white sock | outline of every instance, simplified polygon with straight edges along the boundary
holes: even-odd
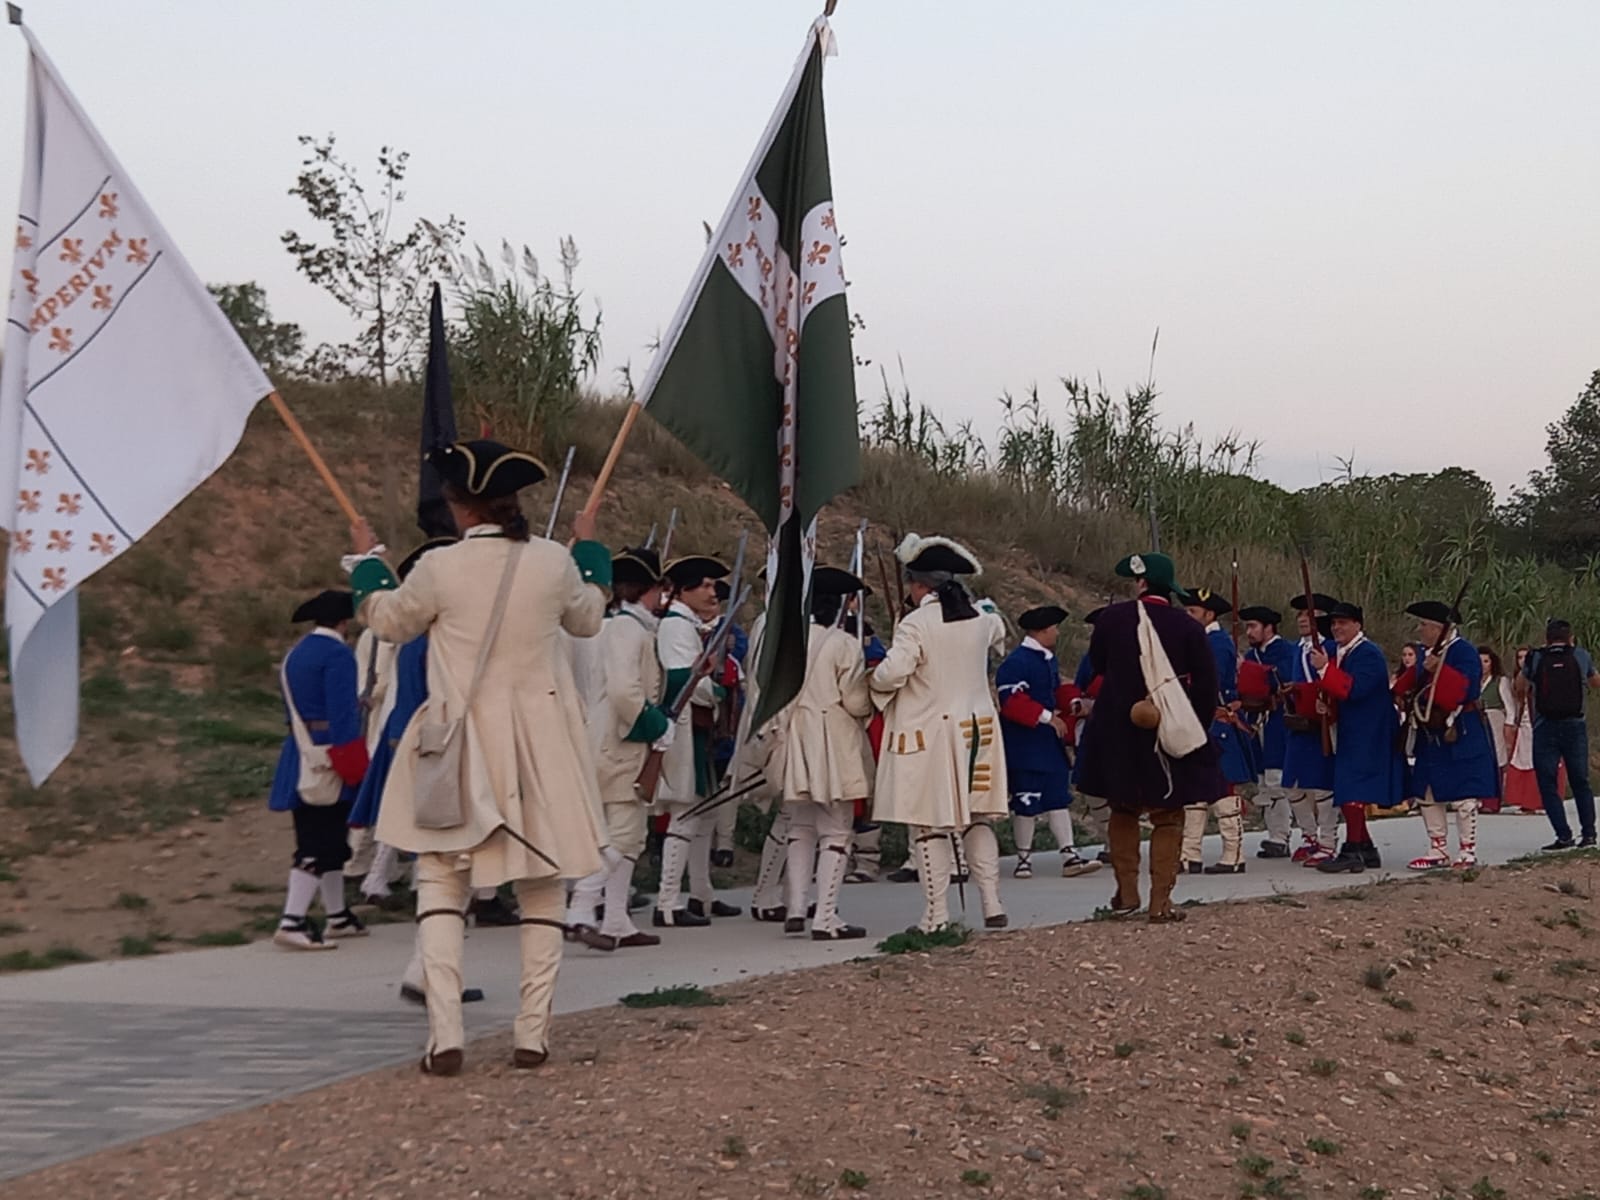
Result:
[[[1011,817],[1011,826],[1015,845],[1019,855],[1025,857],[1031,853],[1036,825],[1036,817],[1014,813]]]
[[[1063,857],[1070,858],[1075,856],[1074,833],[1070,810],[1066,809],[1052,810],[1047,815],[1048,824],[1061,852]]]
[[[343,911],[346,907],[344,896],[344,876],[339,872],[328,872],[320,877],[320,893],[322,906],[326,915],[330,917]]]
[[[299,868],[293,868],[290,872],[287,887],[287,893],[283,914],[284,922],[291,923],[304,919],[317,892],[319,882],[317,876]]]

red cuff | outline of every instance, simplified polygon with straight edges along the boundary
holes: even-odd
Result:
[[[1064,682],[1057,688],[1055,696],[1055,709],[1058,714],[1064,715],[1070,712],[1072,702],[1080,697],[1081,693],[1077,686],[1070,682]]]
[[[739,669],[737,661],[730,654],[724,661],[718,682],[725,688],[731,690],[737,687],[739,683]]]
[[[1455,668],[1442,663],[1437,672],[1437,682],[1434,692],[1433,700],[1435,707],[1452,710],[1465,703],[1469,688],[1468,681],[1464,674]]]
[[[1102,689],[1104,679],[1103,675],[1095,675],[1091,680],[1086,690],[1086,694],[1092,699],[1098,699]]]
[[[1047,711],[1043,706],[1022,692],[1013,692],[1000,707],[1000,715],[1005,719],[1020,725],[1032,727],[1038,725],[1040,716]]]
[[[364,739],[356,739],[338,746],[329,747],[329,760],[334,770],[348,786],[355,786],[360,784],[365,774],[369,763],[367,750]]]
[[[1400,671],[1392,688],[1393,694],[1398,697],[1404,696],[1417,689],[1415,679],[1418,668],[1412,667]]]
[[[1321,687],[1324,692],[1339,700],[1348,699],[1354,684],[1353,676],[1345,672],[1331,661],[1326,668],[1321,680]]]

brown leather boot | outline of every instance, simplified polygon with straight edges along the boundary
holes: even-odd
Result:
[[[1184,815],[1182,810],[1155,810],[1150,814],[1153,828],[1150,844],[1151,895],[1149,913],[1152,920],[1172,920],[1171,894],[1178,878],[1182,845],[1182,834]]]
[[[1112,811],[1108,824],[1108,845],[1112,866],[1117,882],[1117,890],[1111,906],[1115,913],[1135,912],[1140,906],[1140,888],[1139,881],[1140,859],[1139,819],[1136,813]]]

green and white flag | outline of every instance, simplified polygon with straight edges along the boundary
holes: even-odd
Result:
[[[756,671],[760,697],[753,728],[783,708],[798,693],[806,664],[807,596],[817,511],[860,478],[860,444],[850,331],[829,167],[822,87],[823,59],[835,52],[830,26],[820,17],[809,31],[804,50],[640,389],[639,403],[730,485],[760,517],[770,533],[768,619]]]

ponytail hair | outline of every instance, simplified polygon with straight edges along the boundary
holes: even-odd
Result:
[[[979,615],[966,588],[957,576],[945,571],[915,571],[907,570],[908,580],[929,588],[938,598],[945,623],[950,623],[974,619]]]
[[[811,613],[813,621],[820,625],[830,627],[836,623],[843,603],[843,596],[835,594],[814,594],[812,598]]]
[[[489,499],[477,496],[449,482],[443,485],[442,494],[446,500],[470,510],[477,523],[498,525],[508,539],[519,542],[529,542],[531,535],[530,525],[520,506],[518,496],[514,493]]]

